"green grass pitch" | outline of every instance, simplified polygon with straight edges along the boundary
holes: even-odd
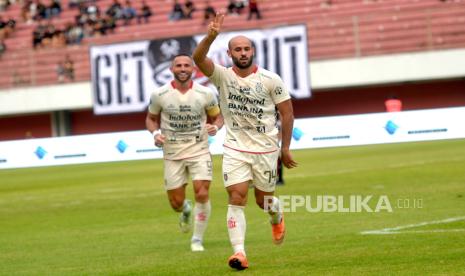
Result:
[[[434,224],[429,223],[400,230],[393,234],[361,235],[362,231],[377,230],[465,216],[465,140],[444,141],[301,150],[292,152],[299,164],[298,168],[285,171],[285,185],[277,188],[277,194],[306,196],[329,195],[371,195],[375,198],[387,195],[394,211],[348,213],[332,212],[309,213],[303,208],[297,208],[295,213],[286,213],[287,234],[283,246],[272,245],[268,216],[255,205],[252,193],[246,211],[247,226],[246,245],[250,268],[242,273],[254,275],[403,275],[463,275],[465,271],[465,220],[459,220]],[[170,208],[162,184],[162,160],[150,160],[7,170],[0,170],[0,275],[220,275],[237,273],[228,268],[226,260],[231,254],[226,225],[227,196],[221,180],[221,157],[214,156],[215,174],[211,189],[212,213],[204,242],[206,252],[190,253],[190,234],[182,234],[178,228],[178,216]],[[399,202],[405,204],[406,199],[412,205],[421,201],[423,208],[400,208]],[[192,186],[188,185],[188,197],[193,199]]]

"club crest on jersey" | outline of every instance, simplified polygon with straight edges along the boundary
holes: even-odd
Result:
[[[263,85],[261,83],[257,83],[255,87],[255,91],[258,93],[262,93],[264,89],[263,90]]]
[[[171,104],[169,104],[166,109],[166,111],[171,112],[175,112],[176,110],[176,109],[175,105]]]

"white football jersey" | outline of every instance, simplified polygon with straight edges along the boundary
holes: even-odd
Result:
[[[173,81],[158,88],[151,94],[150,103],[148,108],[149,112],[156,115],[160,114],[160,126],[162,134],[166,137],[163,148],[164,158],[170,160],[178,160],[200,155],[209,152],[208,143],[208,134],[205,128],[207,115],[215,116],[220,113],[217,100],[213,91],[209,88],[196,83],[192,82],[191,87],[187,92],[183,94],[175,88],[175,82]]]
[[[210,79],[216,86],[219,92],[220,104],[221,111],[223,115],[227,129],[224,145],[230,148],[241,151],[257,153],[262,153],[276,151],[278,148],[278,129],[276,125],[276,105],[291,98],[281,78],[276,74],[265,69],[256,67],[253,73],[244,78],[237,75],[232,68],[226,68],[215,63],[214,71]]]

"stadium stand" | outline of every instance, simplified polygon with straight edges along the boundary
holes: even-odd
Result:
[[[226,20],[224,30],[261,28],[279,25],[304,23],[307,27],[310,60],[319,60],[387,54],[403,52],[426,51],[438,49],[465,47],[465,30],[463,26],[465,19],[465,1],[459,0],[445,3],[435,0],[401,0],[383,1],[343,0],[333,1],[330,6],[322,5],[322,0],[295,0],[291,1],[267,0],[260,3],[263,19],[246,21],[247,13]],[[203,33],[206,27],[202,25],[203,15],[203,2],[196,3],[197,10],[194,14],[192,20],[169,21],[168,16],[172,7],[171,1],[150,0],[146,2],[154,13],[149,23],[125,25],[121,21],[113,34],[97,37],[86,37],[80,45],[72,45],[62,48],[44,48],[33,50],[32,45],[32,33],[38,22],[29,23],[21,21],[21,7],[17,2],[1,13],[4,18],[15,18],[17,22],[16,30],[5,42],[7,50],[0,62],[0,88],[57,84],[56,67],[57,62],[69,54],[75,62],[75,81],[88,81],[90,77],[88,51],[89,45],[119,42],[161,37],[189,35]],[[62,2],[63,10],[60,16],[50,20],[56,28],[62,28],[78,14],[78,10],[68,8],[68,0]],[[110,6],[112,0],[101,0],[96,2],[102,13]],[[216,10],[224,11],[227,4],[226,0],[212,2]],[[133,6],[138,10],[142,2],[134,1]]]

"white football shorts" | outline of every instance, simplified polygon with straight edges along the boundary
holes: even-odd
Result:
[[[205,180],[212,181],[212,162],[210,153],[206,153],[201,155],[180,160],[164,160],[164,169],[165,189],[170,190],[178,188],[182,186],[188,182],[189,174],[193,180]]]
[[[275,190],[277,175],[277,162],[279,155],[279,150],[269,153],[252,153],[239,151],[225,147],[224,146],[223,161],[223,178],[225,187],[244,182],[249,181],[251,185],[264,192],[271,192]]]

